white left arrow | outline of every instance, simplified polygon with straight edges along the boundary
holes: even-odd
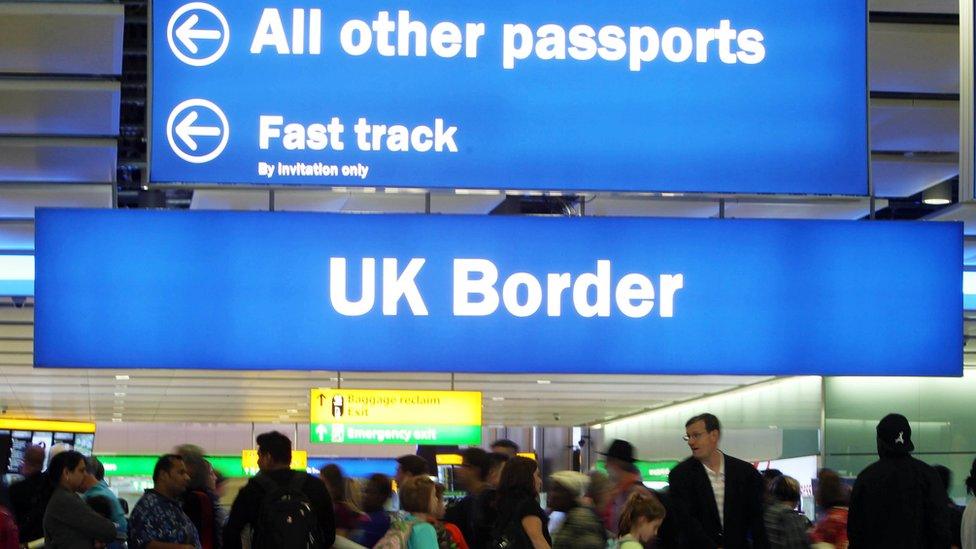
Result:
[[[191,111],[175,128],[176,135],[193,151],[198,150],[198,145],[194,137],[218,137],[222,134],[220,127],[198,126],[192,125],[198,120],[199,116],[196,111]]]
[[[193,14],[176,29],[175,34],[178,40],[193,54],[197,54],[199,50],[195,40],[220,40],[223,34],[218,30],[206,30],[194,29],[195,25],[199,22],[199,15]]]

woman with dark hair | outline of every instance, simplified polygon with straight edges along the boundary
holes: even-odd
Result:
[[[46,549],[89,549],[95,547],[95,541],[106,543],[114,541],[117,534],[116,525],[108,519],[99,514],[85,503],[77,494],[82,491],[86,476],[86,463],[83,455],[74,451],[65,451],[52,458],[47,471],[49,481],[52,485],[53,492],[44,514],[43,525]]]
[[[552,541],[547,527],[548,517],[539,505],[538,498],[542,485],[542,480],[537,463],[531,459],[518,456],[509,460],[503,470],[497,491],[496,506],[498,510],[498,516],[489,547],[506,547],[510,549],[551,549]]]
[[[839,548],[848,546],[847,527],[849,492],[837,473],[829,469],[821,469],[818,473],[818,484],[815,495],[816,504],[826,513],[815,526],[811,534],[811,541],[824,547],[831,546]]]
[[[962,549],[976,549],[976,500],[971,499],[964,511],[961,530]],[[972,462],[970,474],[966,480],[967,491],[972,496],[976,496],[976,459]]]
[[[332,499],[335,515],[336,535],[348,538],[352,532],[358,528],[363,514],[349,502],[346,478],[340,468],[334,464],[328,464],[321,471],[320,475]]]

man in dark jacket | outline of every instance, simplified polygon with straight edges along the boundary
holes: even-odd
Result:
[[[322,538],[316,540],[315,548],[328,549],[335,543],[336,529],[335,516],[331,497],[322,481],[302,471],[292,471],[290,467],[292,456],[291,442],[284,434],[274,431],[257,436],[259,474],[245,485],[238,494],[232,506],[227,524],[224,529],[223,549],[240,549],[242,545],[242,535],[248,526],[253,530],[253,538],[250,546],[254,549],[283,549],[268,539],[275,533],[262,531],[261,518],[264,506],[270,504],[265,498],[274,494],[265,487],[276,485],[281,490],[301,480],[300,490],[307,500],[309,509],[315,516],[315,525]]]
[[[43,520],[48,500],[52,492],[47,481],[47,477],[43,473],[45,458],[45,452],[43,448],[36,446],[31,446],[26,449],[21,467],[21,473],[25,478],[11,486],[9,490],[9,496],[11,503],[11,509],[15,517],[19,531],[20,543],[27,543],[44,537],[43,526]]]
[[[900,414],[888,414],[877,426],[877,443],[880,460],[867,467],[857,478],[851,498],[848,522],[849,549],[946,549],[950,547],[948,515],[940,480],[934,469],[910,455],[914,448],[911,438],[911,428],[907,419]]]
[[[693,456],[675,467],[669,475],[670,493],[679,527],[683,537],[679,546],[689,549],[764,549],[768,547],[763,521],[762,503],[763,499],[763,481],[757,470],[748,463],[722,453],[718,448],[721,435],[721,425],[717,417],[707,413],[691,418],[686,424],[686,439]]]

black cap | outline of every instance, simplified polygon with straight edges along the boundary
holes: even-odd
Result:
[[[428,461],[422,457],[417,455],[410,454],[401,456],[396,460],[403,470],[411,475],[418,476],[430,474],[430,465]]]
[[[906,417],[899,414],[889,414],[880,421],[877,427],[877,436],[880,446],[892,452],[906,454],[912,452],[915,448],[911,438],[911,427]]]
[[[635,451],[633,445],[624,440],[614,440],[606,451],[598,453],[609,458],[618,460],[623,462],[632,463],[636,462]]]

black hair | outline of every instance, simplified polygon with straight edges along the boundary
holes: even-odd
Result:
[[[74,470],[85,458],[80,452],[68,450],[60,453],[53,457],[49,463],[47,473],[49,482],[54,486],[59,485],[64,472]]]
[[[414,476],[428,475],[430,471],[430,466],[428,461],[422,457],[414,454],[408,454],[399,457],[396,461],[400,466],[402,470]]]
[[[260,434],[256,439],[259,454],[268,454],[275,464],[281,464],[290,466],[292,459],[292,448],[290,439],[283,434],[277,431],[272,431],[266,433]]]
[[[710,413],[702,413],[704,414],[697,415],[688,420],[685,425],[686,428],[691,426],[691,425],[700,421],[704,422],[706,431],[707,432],[717,431],[721,432],[721,424],[718,418],[714,415]]]
[[[498,500],[511,499],[534,498],[538,496],[535,486],[534,476],[539,467],[536,461],[523,457],[515,457],[508,461],[503,470],[497,491]]]
[[[477,468],[479,472],[479,479],[484,482],[488,477],[492,468],[492,462],[488,452],[480,448],[467,448],[461,452],[462,458],[462,462],[464,465]]]
[[[381,496],[385,496],[385,499],[389,499],[393,494],[393,489],[391,480],[386,474],[376,473],[370,476],[367,481],[367,485],[376,489],[377,494]]]
[[[154,483],[157,482],[160,476],[164,472],[169,473],[178,462],[183,462],[183,458],[181,456],[174,454],[165,454],[158,459],[153,470],[153,479]]]
[[[88,472],[92,473],[96,480],[103,481],[105,476],[105,470],[104,466],[97,457],[91,456],[86,458]]]
[[[970,475],[966,480],[966,484],[968,492],[976,497],[976,459],[974,459],[971,468]]]
[[[942,465],[934,465],[933,468],[937,472],[943,487],[944,491],[948,492],[951,488],[951,484],[952,476],[951,470],[947,467]]]
[[[496,452],[490,452],[488,456],[490,463],[490,469],[493,470],[498,467],[502,466],[506,463],[511,459],[507,454]]]
[[[345,502],[347,499],[345,477],[340,467],[334,464],[328,464],[320,470],[320,475],[328,490],[333,501],[336,502]]]
[[[498,447],[511,449],[517,454],[520,450],[519,445],[513,441],[508,439],[500,439],[493,442],[490,446],[490,448],[494,448]]]

